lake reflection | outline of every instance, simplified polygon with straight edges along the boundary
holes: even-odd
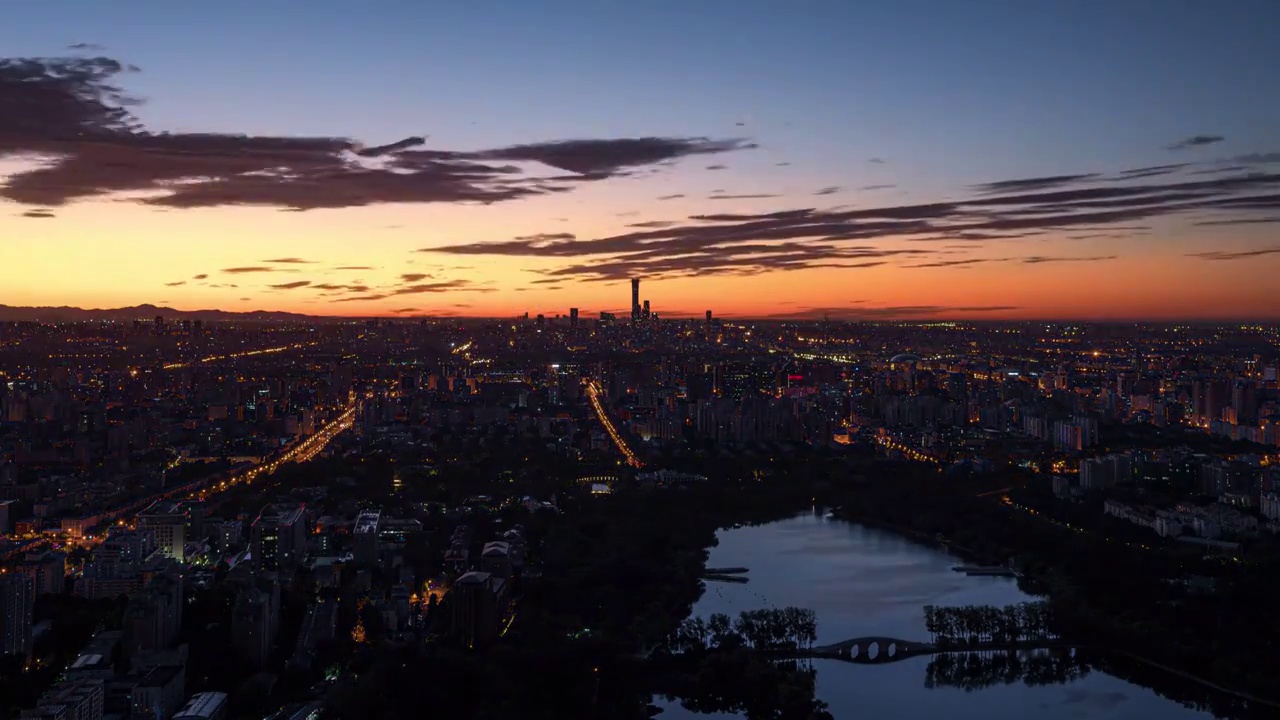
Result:
[[[717,612],[729,614],[762,607],[792,605],[814,609],[818,617],[818,645],[860,636],[875,635],[927,641],[922,609],[923,605],[1009,604],[1031,599],[1006,578],[965,576],[950,569],[961,561],[945,553],[913,543],[889,532],[827,519],[816,513],[764,525],[722,531],[708,563],[709,567],[750,567],[748,584],[709,582],[693,613],[704,617]],[[818,694],[836,718],[912,718],[979,717],[984,720],[1061,719],[1208,719],[1213,715],[1183,707],[1146,689],[1093,670],[1064,684],[1029,685],[1019,682],[966,691],[957,687],[925,687],[930,657],[918,657],[890,664],[858,666],[835,660],[816,661]],[[708,718],[682,709],[678,702],[660,702],[666,718]]]

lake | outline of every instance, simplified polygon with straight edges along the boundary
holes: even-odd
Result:
[[[1006,605],[1033,599],[1008,578],[967,576],[951,570],[961,559],[886,531],[826,518],[821,511],[763,525],[723,530],[718,534],[719,545],[711,551],[708,567],[748,567],[749,584],[706,581],[706,591],[692,611],[703,618],[718,612],[736,616],[739,611],[774,606],[799,606],[817,611],[819,645],[861,636],[884,636],[928,642],[922,611],[923,605]],[[878,720],[980,716],[984,720],[1022,720],[1031,716],[1045,720],[1113,719],[1208,720],[1213,715],[1188,708],[1144,688],[1095,670],[1064,684],[999,684],[971,691],[953,687],[925,688],[926,672],[933,658],[919,657],[881,665],[855,665],[836,660],[815,661],[817,694],[836,718],[868,717]],[[664,719],[712,717],[687,711],[676,701],[659,701]]]

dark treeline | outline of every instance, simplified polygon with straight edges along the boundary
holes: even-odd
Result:
[[[837,517],[901,531],[926,543],[944,537],[950,548],[983,563],[1012,561],[1023,575],[1018,584],[1026,591],[1046,597],[1052,611],[1052,630],[1060,637],[1128,651],[1232,689],[1280,700],[1280,677],[1273,672],[1275,638],[1280,637],[1280,615],[1259,599],[1280,596],[1280,550],[1251,547],[1245,563],[1226,562],[1148,533],[1140,544],[1126,535],[1110,535],[1105,524],[1071,523],[1090,530],[1076,531],[1052,520],[1058,509],[1044,502],[1036,516],[1003,504],[985,492],[1013,485],[1016,498],[1020,488],[1046,483],[1046,479],[1010,471],[981,477],[945,477],[932,468],[904,463],[884,463],[880,472],[893,478],[893,482],[854,478],[816,493],[819,501],[835,505]],[[1181,582],[1191,576],[1213,578],[1217,589],[1211,593],[1195,593]]]
[[[1083,658],[1068,649],[1050,650],[944,653],[934,656],[926,668],[925,688],[954,687],[970,692],[994,686],[1021,683],[1029,685],[1043,685],[1068,683],[1083,677],[1091,671]]]
[[[985,606],[937,607],[929,605],[924,608],[926,630],[930,633],[932,642],[942,647],[981,643],[1013,643],[1036,640],[1046,640],[1056,638],[1051,628],[1052,618],[1050,605],[1044,602],[1026,602],[1003,607]]]
[[[794,607],[742,611],[736,621],[724,614],[713,614],[707,620],[697,617],[686,619],[666,642],[664,649],[674,653],[701,652],[712,650],[735,650],[741,648],[768,650],[810,648],[816,640],[817,617],[815,611]]]

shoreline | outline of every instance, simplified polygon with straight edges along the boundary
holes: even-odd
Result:
[[[913,542],[956,557],[969,562],[984,562],[990,559],[971,549],[947,541],[937,535],[931,536],[915,529],[879,519],[854,515],[842,507],[832,507],[823,515],[824,519],[860,525],[893,533]],[[1122,650],[1084,643],[1074,643],[1059,639],[1059,646],[1066,645],[1082,650],[1114,655],[1185,680],[1191,681],[1205,688],[1234,699],[1280,709],[1280,700],[1273,700],[1224,686],[1206,678],[1152,660],[1128,650]],[[1121,675],[1113,675],[1118,679],[1146,688],[1175,702],[1183,702],[1152,687],[1144,686]],[[979,652],[983,649],[969,651],[962,647],[939,649],[933,654],[948,653]],[[829,655],[808,655],[810,659],[840,660]],[[1011,577],[1012,581],[1022,590],[1019,577]],[[717,533],[738,528],[726,527],[718,528]],[[802,517],[808,513],[800,511],[790,517]],[[1047,599],[1047,595],[1027,594],[1033,597]]]

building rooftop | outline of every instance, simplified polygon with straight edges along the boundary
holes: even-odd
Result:
[[[377,531],[380,520],[380,511],[376,510],[364,510],[357,517],[354,526],[353,533],[373,533]]]
[[[211,718],[227,703],[227,694],[219,692],[204,692],[192,695],[178,712],[173,716],[173,720],[195,720]]]
[[[282,504],[270,504],[262,510],[255,522],[269,523],[279,525],[291,525],[300,521],[305,508],[302,504]]]
[[[471,571],[460,576],[454,583],[456,586],[475,585],[481,585],[488,584],[492,577],[491,573],[480,571]]]
[[[138,687],[163,687],[168,685],[179,675],[185,673],[185,668],[181,666],[159,666],[148,672],[138,683]]]

